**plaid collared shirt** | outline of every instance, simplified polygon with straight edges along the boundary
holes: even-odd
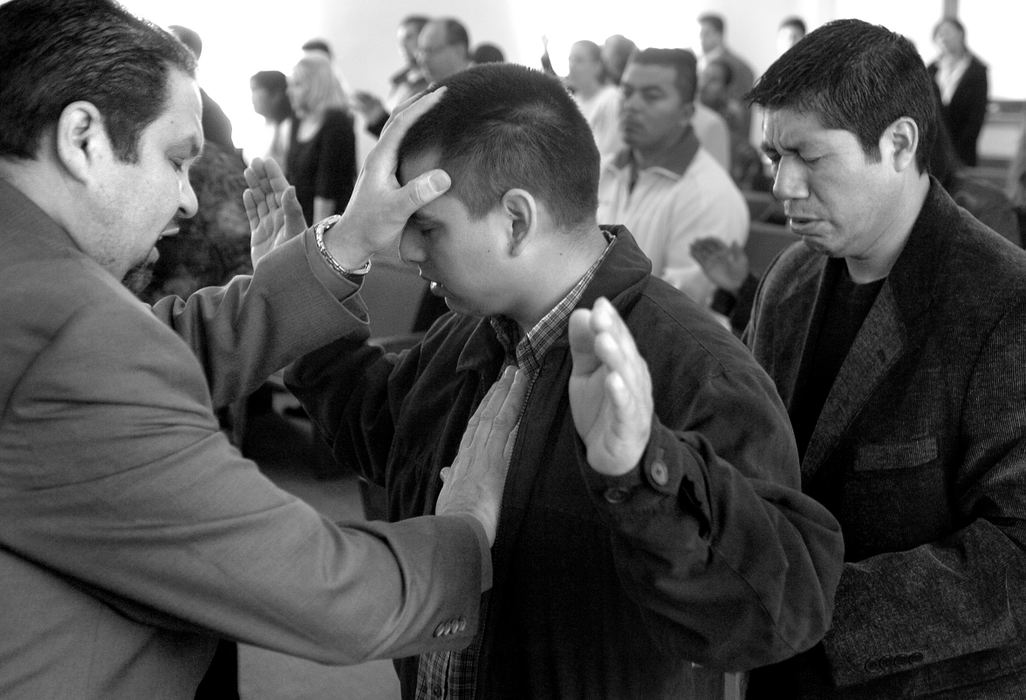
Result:
[[[567,329],[570,315],[595,275],[600,265],[616,241],[615,237],[603,232],[607,239],[607,245],[602,255],[587,271],[565,297],[536,324],[527,334],[523,335],[515,322],[505,317],[491,317],[490,321],[500,343],[506,351],[506,365],[514,364],[520,369],[526,371],[532,384],[540,371],[542,358]],[[446,700],[466,700],[474,697],[477,670],[489,597],[490,591],[482,597],[480,618],[482,626],[471,645],[463,650],[427,653],[419,657],[416,697],[424,700],[442,698]]]

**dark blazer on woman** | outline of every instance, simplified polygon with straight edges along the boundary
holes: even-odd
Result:
[[[948,129],[957,154],[962,162],[968,166],[975,166],[977,162],[977,141],[985,119],[988,102],[988,84],[987,67],[976,56],[971,56],[969,65],[960,79],[949,103],[941,106],[941,115]],[[931,78],[935,80],[939,65],[935,60],[928,68]]]
[[[356,141],[353,118],[348,112],[337,109],[330,109],[325,112],[323,122],[318,131],[311,139],[304,141],[298,139],[299,120],[294,118],[287,157],[287,171],[289,179],[296,189],[296,194],[308,222],[313,224],[315,197],[335,200],[335,213],[341,213],[345,208],[352,194],[357,174],[356,155]]]

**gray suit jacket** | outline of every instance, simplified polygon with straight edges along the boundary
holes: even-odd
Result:
[[[847,562],[838,588],[832,628],[819,648],[790,663],[774,683],[805,678],[804,696],[901,697],[939,691],[957,697],[1020,697],[1026,680],[1026,553],[1026,281],[1026,254],[960,210],[935,181],[907,243],[884,284],[840,370],[811,437],[802,465],[803,489],[826,503],[843,526]],[[824,277],[843,260],[830,261],[799,243],[784,252],[769,268],[756,298],[746,342],[773,379],[792,416],[811,322],[824,311],[818,298]],[[753,674],[753,688],[758,690],[765,673]]]
[[[482,529],[461,517],[424,518],[396,525],[358,525],[343,531],[324,521],[311,507],[275,487],[226,441],[211,410],[253,389],[268,373],[360,324],[361,304],[334,293],[311,273],[321,261],[307,234],[263,261],[255,276],[149,309],[77,248],[67,234],[15,188],[0,183],[0,698],[190,698],[212,655],[217,635],[329,663],[346,663],[468,644],[475,630],[486,546]]]

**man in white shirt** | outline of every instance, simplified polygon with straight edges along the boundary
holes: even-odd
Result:
[[[709,236],[744,245],[747,239],[749,214],[743,197],[726,172],[700,144],[692,124],[696,87],[696,61],[693,52],[680,49],[646,49],[630,60],[621,83],[623,94],[620,124],[626,148],[603,165],[599,188],[599,223],[617,222],[628,226],[653,265],[653,273],[688,294],[701,305],[708,306],[715,288],[690,253],[691,241]]]

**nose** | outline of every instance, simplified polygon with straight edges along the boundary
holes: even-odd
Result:
[[[803,167],[793,158],[789,156],[784,156],[777,163],[773,186],[773,194],[777,199],[782,201],[786,200],[803,199],[808,198],[808,191],[806,179]]]
[[[420,264],[426,259],[423,241],[423,234],[411,227],[406,227],[401,235],[399,245],[399,253],[400,259],[407,263]]]
[[[179,218],[190,218],[194,216],[198,210],[198,200],[190,182],[187,174],[183,172],[179,177]]]

